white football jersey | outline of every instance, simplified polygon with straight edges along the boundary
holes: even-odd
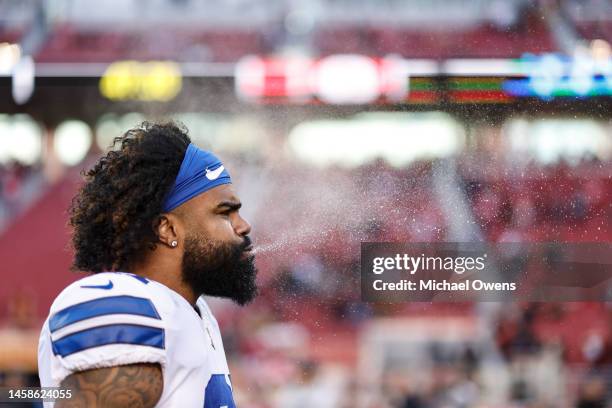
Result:
[[[204,299],[200,297],[197,302],[198,313],[185,298],[162,284],[133,274],[114,272],[95,274],[74,282],[61,292],[52,305],[49,316],[43,326],[39,342],[38,359],[40,380],[43,387],[58,387],[65,378],[75,372],[98,368],[139,363],[160,363],[163,374],[163,391],[157,407],[235,408],[227,363],[218,324]],[[54,403],[45,403],[46,408],[53,407]]]

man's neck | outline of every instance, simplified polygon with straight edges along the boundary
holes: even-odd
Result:
[[[148,260],[133,268],[130,272],[150,279],[162,284],[185,298],[191,305],[195,305],[199,296],[195,294],[191,287],[182,280],[180,267],[173,265],[168,262],[163,262],[152,255]]]

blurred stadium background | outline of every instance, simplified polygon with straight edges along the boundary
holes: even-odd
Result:
[[[79,274],[70,271],[66,209],[81,179],[79,174],[104,152],[112,138],[145,119],[175,118],[187,126],[194,141],[219,153],[233,173],[259,248],[261,297],[244,310],[224,301],[212,301],[224,335],[238,407],[401,407],[405,408],[522,407],[612,408],[612,308],[610,303],[432,303],[370,304],[359,302],[359,242],[368,241],[608,242],[612,237],[612,97],[612,4],[606,0],[173,0],[48,0],[0,0],[0,386],[36,385],[36,347],[39,328],[53,297]]]

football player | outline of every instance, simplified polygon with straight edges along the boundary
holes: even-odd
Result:
[[[195,146],[183,128],[172,123],[158,124],[145,123],[115,139],[113,148],[86,173],[86,181],[74,199],[70,211],[70,224],[73,229],[74,269],[93,273],[68,286],[54,301],[40,336],[38,356],[40,381],[43,387],[64,387],[72,390],[72,399],[54,403],[56,407],[235,407],[228,368],[218,325],[202,295],[230,298],[244,306],[256,296],[254,253],[249,235],[251,227],[239,214],[241,203],[232,185],[228,171],[216,156]]]

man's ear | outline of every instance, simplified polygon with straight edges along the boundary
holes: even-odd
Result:
[[[157,230],[160,242],[172,248],[177,246],[180,240],[181,232],[182,228],[181,223],[178,217],[173,214],[167,213],[169,214],[163,214],[160,216],[159,223],[157,227]]]

